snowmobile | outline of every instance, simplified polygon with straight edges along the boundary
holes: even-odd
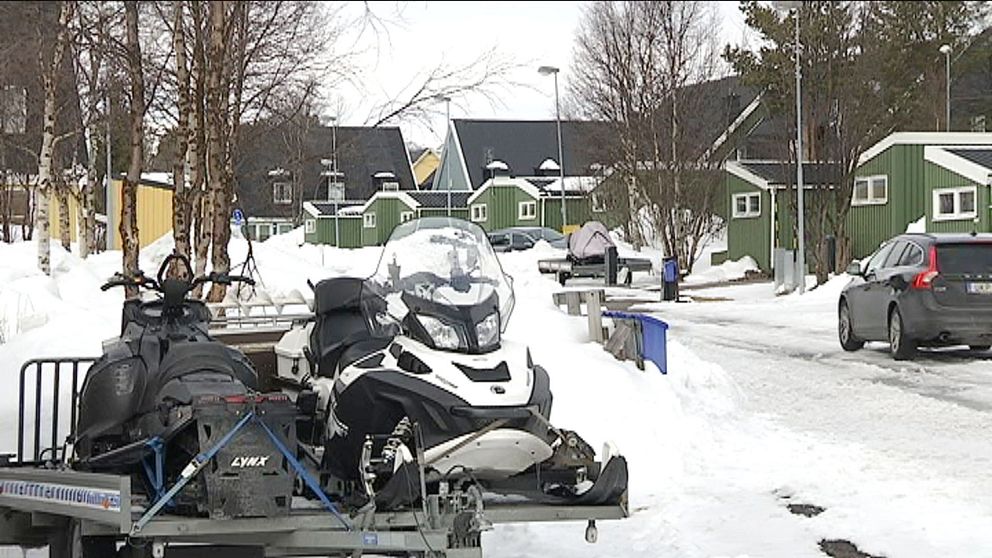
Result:
[[[258,376],[245,355],[212,339],[207,330],[212,314],[203,302],[186,298],[199,284],[253,282],[249,278],[216,273],[193,279],[165,278],[169,265],[185,266],[185,277],[193,277],[188,258],[173,254],[166,258],[154,279],[139,273],[133,277],[117,275],[101,288],[133,286],[160,294],[155,300],[128,299],[123,305],[121,337],[104,342],[103,353],[87,373],[80,396],[74,467],[81,470],[132,475],[152,503],[167,497],[167,488],[184,479],[194,462],[204,470],[167,501],[175,513],[221,517],[279,516],[289,513],[295,476],[274,441],[295,450],[296,406],[283,394],[258,394]],[[252,424],[243,422],[251,414]]]
[[[370,278],[331,278],[314,285],[314,321],[294,326],[277,344],[277,375],[288,394],[316,392],[318,402],[310,442],[322,445],[320,468],[328,492],[388,510],[415,505],[419,494],[428,487],[470,484],[490,493],[513,495],[541,504],[612,505],[626,497],[627,465],[609,444],[598,462],[593,449],[576,434],[550,425],[552,395],[547,371],[533,362],[528,348],[501,339],[515,304],[511,278],[504,273],[483,229],[463,220],[432,216],[397,225],[383,249],[377,271]]]

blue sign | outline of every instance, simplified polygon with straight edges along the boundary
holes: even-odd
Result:
[[[377,533],[363,533],[363,546],[378,546],[378,537]]]
[[[245,220],[244,214],[241,209],[237,208],[233,210],[232,220],[236,226],[240,226],[244,224]]]

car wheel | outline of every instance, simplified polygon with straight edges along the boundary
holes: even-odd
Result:
[[[985,352],[989,350],[992,346],[988,345],[969,345],[970,350],[977,352]]]
[[[912,359],[916,352],[916,342],[909,338],[906,333],[901,313],[897,307],[890,312],[888,327],[888,334],[891,354],[895,360],[907,360]]]
[[[841,347],[846,351],[852,352],[860,349],[864,346],[865,341],[857,338],[853,332],[853,326],[848,305],[846,301],[840,304],[838,322],[838,331]]]

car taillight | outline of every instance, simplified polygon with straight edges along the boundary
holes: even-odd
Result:
[[[931,246],[929,252],[929,264],[927,270],[920,273],[915,276],[911,286],[915,289],[930,289],[934,280],[939,274],[939,269],[937,263],[937,252],[935,246]]]

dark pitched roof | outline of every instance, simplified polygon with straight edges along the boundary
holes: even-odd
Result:
[[[973,163],[980,165],[989,169],[992,169],[992,148],[987,149],[946,149],[946,151],[965,159]]]
[[[373,177],[376,173],[387,172],[394,174],[402,191],[417,189],[400,128],[390,127],[373,128],[340,126],[336,128],[314,125],[303,134],[286,124],[254,131],[255,137],[240,154],[236,170],[239,201],[249,215],[262,216],[291,216],[301,209],[301,201],[318,199],[326,192],[327,177],[320,174],[326,169],[320,159],[332,159],[334,138],[337,146],[337,166],[345,186],[345,199],[365,202],[379,189],[379,184]],[[299,182],[301,186],[302,200],[295,199],[292,205],[277,206],[272,203],[272,181],[267,172],[280,167],[290,172],[300,172]]]
[[[499,160],[509,165],[511,176],[534,176],[538,167],[548,158],[558,161],[556,121],[483,120],[455,119],[454,123],[473,189],[479,187],[487,178],[484,168],[490,161]],[[591,175],[590,165],[602,161],[602,151],[597,148],[597,142],[605,138],[607,127],[604,123],[585,121],[562,121],[562,141],[565,175],[570,176]]]
[[[736,161],[736,163],[765,180],[771,185],[775,186],[784,185],[794,185],[796,181],[796,168],[792,162],[784,161]],[[827,185],[834,184],[842,174],[840,165],[834,163],[812,162],[803,162],[803,169],[804,185]]]
[[[409,192],[409,195],[417,201],[424,208],[446,208],[448,203],[448,193],[445,191],[419,191],[417,192]],[[471,192],[457,191],[451,193],[451,207],[466,207],[468,198],[473,194]]]

